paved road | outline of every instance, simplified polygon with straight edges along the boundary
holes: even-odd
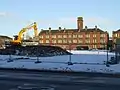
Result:
[[[0,70],[0,90],[120,90],[120,78],[106,77],[101,77],[99,76],[95,77],[94,75],[92,76],[87,75],[71,74],[56,73],[44,72],[34,72],[22,71],[18,72],[14,71],[10,71]]]

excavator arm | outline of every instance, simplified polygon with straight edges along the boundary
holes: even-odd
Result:
[[[33,25],[35,37],[39,36],[38,35],[38,31],[36,22],[34,22],[34,25]]]
[[[17,44],[18,45],[22,43],[22,37],[25,31],[26,32],[28,29],[29,31],[32,27],[34,30],[34,37],[37,37],[38,35],[37,25],[35,21],[34,23],[26,27],[21,30],[16,38],[16,39],[11,41],[12,44]]]

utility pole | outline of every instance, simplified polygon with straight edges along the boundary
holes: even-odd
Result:
[[[108,47],[109,43],[108,41],[107,43],[107,47],[106,45],[107,49],[107,61],[106,66],[109,67],[108,58],[108,52],[109,54],[108,49],[109,51],[109,45]]]
[[[69,46],[69,50],[71,54],[71,44],[68,40],[69,39],[68,36],[68,31],[67,33],[67,41]],[[70,53],[69,58],[68,65],[73,65],[73,63],[71,61],[71,55]]]
[[[9,60],[6,62],[13,62],[12,57],[10,52],[9,56]]]
[[[71,52],[71,44],[69,42],[69,46],[70,54]],[[69,62],[71,62],[71,54],[69,56]]]
[[[41,63],[43,62],[39,61],[39,55],[40,57],[39,53],[37,56],[36,54],[37,60],[37,61],[34,62],[36,63]],[[36,48],[37,52],[39,52],[38,48],[37,50]]]

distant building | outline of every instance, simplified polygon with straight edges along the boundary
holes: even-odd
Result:
[[[120,62],[120,28],[119,30],[113,31],[112,33],[112,37],[113,41],[112,39],[113,43],[113,48],[115,52],[115,60],[116,58],[117,62]]]
[[[9,41],[13,39],[7,36],[1,36],[0,34],[0,49],[4,48],[5,47],[5,43],[9,42],[11,42]]]
[[[111,32],[113,33],[112,34],[113,43],[116,44],[116,40],[119,39],[120,39],[120,29],[116,31]]]
[[[43,28],[39,34],[39,43],[45,45],[50,45],[59,46],[63,48],[68,50],[69,49],[77,49],[77,47],[88,47],[90,49],[101,49],[106,48],[107,42],[108,44],[109,36],[109,35],[107,31],[104,31],[100,29],[96,26],[93,28],[87,28],[87,27],[86,25],[84,29],[83,26],[83,19],[82,17],[78,17],[77,22],[77,29],[67,29],[63,28],[63,30],[60,26],[58,29],[54,30],[50,29],[52,28],[50,26],[48,30],[43,30]]]
[[[114,50],[116,46],[118,44],[120,44],[119,40],[120,42],[120,28],[119,30],[113,31],[112,34],[113,48]]]

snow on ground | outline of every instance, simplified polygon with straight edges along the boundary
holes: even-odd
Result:
[[[107,50],[67,50],[70,52],[74,54],[92,54],[103,55],[107,55]],[[114,53],[109,52],[108,54],[110,55],[114,55]]]
[[[11,55],[0,55],[0,67],[5,68],[22,68],[29,69],[50,70],[64,71],[68,71],[81,72],[79,71],[88,72],[94,72],[111,73],[120,73],[120,64],[112,65],[109,66],[111,67],[106,67],[106,65],[104,64],[107,60],[107,56],[106,52],[102,51],[103,52],[99,51],[99,54],[97,51],[93,52],[87,51],[89,52],[85,51],[83,51],[85,52],[81,51],[80,50],[78,54],[78,50],[76,55],[76,53],[72,53],[74,54],[70,56],[70,55],[55,56],[51,57],[39,57],[39,61],[43,62],[41,63],[35,63],[36,60],[37,62],[37,57],[18,56],[13,55],[9,56]],[[110,61],[110,57],[114,56],[114,53],[109,53],[108,56],[109,56],[108,58]],[[73,64],[74,65],[68,65],[67,61],[68,62],[70,61],[70,59]],[[10,56],[13,61],[14,62],[8,62],[6,61],[10,59]]]
[[[64,55],[60,56],[46,57],[39,57],[39,60],[43,62],[58,63],[64,63],[69,61],[70,60],[74,63],[98,63],[103,64],[105,60],[106,61],[107,61],[107,56],[105,55],[98,55],[94,54],[96,55],[88,54],[74,54],[72,55]],[[12,54],[11,59],[18,61],[21,57],[26,58],[30,58],[25,60],[27,61],[35,60],[38,58],[36,57],[19,56],[15,56],[13,55]],[[0,55],[0,59],[1,58],[3,59],[0,61],[7,60],[11,57],[8,55]],[[109,58],[108,59],[109,59],[113,56],[115,55],[109,55]],[[19,61],[25,61],[23,59]]]

